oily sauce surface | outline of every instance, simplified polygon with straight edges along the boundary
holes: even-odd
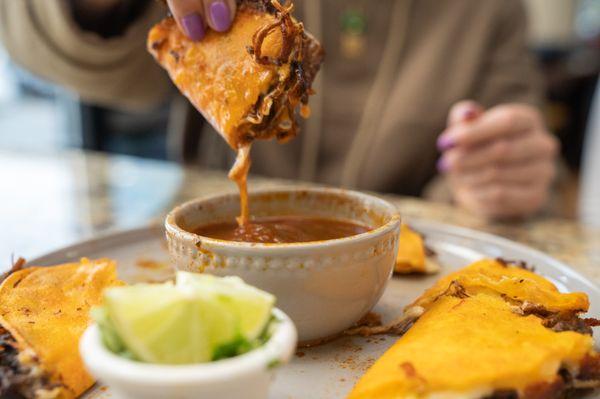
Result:
[[[234,221],[204,225],[192,231],[199,235],[212,238],[230,241],[257,243],[297,243],[337,239],[351,236],[367,232],[371,228],[355,223],[336,219],[304,216],[284,216],[280,217],[266,217],[248,221],[248,223],[241,225]]]

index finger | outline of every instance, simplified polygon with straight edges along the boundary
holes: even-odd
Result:
[[[442,135],[447,141],[451,141],[456,146],[473,146],[497,139],[506,138],[531,130],[540,124],[539,116],[531,107],[523,105],[508,105],[496,107],[488,111],[477,119],[468,123],[462,123],[449,127]]]
[[[236,0],[204,0],[205,14],[208,25],[214,30],[218,32],[223,32],[229,30],[236,11]]]
[[[181,31],[192,40],[197,41],[201,40],[204,36],[206,32],[206,26],[204,12],[204,5],[202,0],[167,0],[167,4],[177,23]]]

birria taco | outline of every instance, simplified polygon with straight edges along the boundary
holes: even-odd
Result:
[[[90,308],[100,304],[102,291],[107,287],[123,284],[117,279],[114,262],[105,259],[93,261],[82,258],[81,262],[49,267],[30,267],[10,273],[0,285],[0,398],[68,399],[77,397],[93,385],[94,381],[85,370],[79,355],[78,346],[80,337],[90,322],[89,314]]]
[[[264,0],[238,0],[238,10],[231,29],[225,33],[209,31],[204,39],[198,42],[191,41],[180,32],[173,18],[166,18],[155,26],[148,35],[148,50],[168,72],[174,82],[180,90],[224,138],[231,147],[236,149],[257,139],[268,139],[276,137],[282,140],[288,139],[296,135],[297,127],[294,117],[296,107],[308,103],[312,83],[323,59],[323,50],[319,43],[291,16],[292,6],[282,7],[278,1]]]
[[[399,243],[399,247],[395,265],[394,272],[400,274],[434,274],[440,271],[440,265],[433,259],[436,254],[425,245],[423,236],[404,223],[402,223]]]
[[[248,221],[246,177],[250,166],[250,146],[256,139],[267,140],[275,138],[283,142],[295,137],[298,131],[298,124],[295,115],[298,111],[305,117],[309,116],[308,100],[312,92],[312,84],[324,58],[323,48],[315,38],[304,30],[303,24],[292,18],[293,5],[282,6],[278,0],[238,0],[238,9],[230,30],[224,33],[209,31],[201,41],[193,42],[180,32],[173,18],[166,18],[151,29],[148,38],[148,49],[162,67],[166,69],[176,86],[237,153],[237,159],[229,177],[239,185],[242,200],[241,223]]]
[[[594,348],[591,327],[598,324],[598,320],[579,317],[590,307],[587,296],[582,293],[560,293],[551,282],[527,269],[501,260],[483,260],[441,279],[405,310],[407,331],[367,372],[349,395],[349,399],[451,398],[472,399],[551,399],[569,397],[600,385],[600,356]]]

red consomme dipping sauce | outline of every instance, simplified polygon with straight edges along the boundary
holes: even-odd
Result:
[[[330,218],[303,216],[283,216],[279,217],[267,217],[251,220],[246,224],[241,226],[235,221],[204,225],[194,229],[193,233],[206,237],[229,241],[256,243],[301,243],[337,239],[356,235],[372,230],[369,227],[352,222]]]

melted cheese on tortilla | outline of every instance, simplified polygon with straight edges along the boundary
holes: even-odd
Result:
[[[465,288],[470,292],[488,292],[506,296],[507,301],[526,302],[542,305],[546,309],[552,312],[569,311],[586,311],[589,307],[589,301],[587,295],[580,293],[560,293],[553,283],[541,276],[519,267],[510,267],[496,260],[484,259],[454,273],[449,274],[440,280],[411,305],[424,307],[447,289],[451,282],[455,281]]]
[[[449,398],[481,398],[503,389],[520,391],[536,383],[553,381],[562,365],[576,370],[582,359],[593,352],[593,340],[591,336],[570,331],[556,332],[542,325],[542,319],[534,315],[522,316],[515,311],[514,300],[529,301],[557,311],[572,311],[587,310],[588,303],[587,296],[581,293],[562,294],[547,280],[529,271],[514,267],[507,267],[496,261],[484,260],[443,278],[415,302],[409,309],[421,308],[425,311],[408,332],[371,367],[358,383],[348,399]],[[447,289],[453,281],[458,281],[468,296],[450,294]]]
[[[103,290],[107,287],[122,284],[117,279],[114,261],[106,260],[91,261],[84,259],[80,262],[50,267],[30,267],[11,274],[0,286],[0,324],[11,333],[23,352],[31,349],[39,360],[39,364],[43,370],[51,376],[52,382],[60,382],[69,390],[60,397],[69,398],[78,396],[94,384],[93,378],[87,373],[80,358],[78,347],[80,337],[90,322],[89,312],[92,306],[100,305]]]
[[[555,332],[543,326],[540,318],[532,315],[524,317],[514,313],[510,305],[495,295],[479,294],[464,299],[451,296],[442,296],[389,351],[384,354],[358,383],[349,398],[356,399],[428,398],[437,395],[464,397],[466,393],[473,393],[480,397],[499,389],[521,389],[538,382],[552,382],[562,364],[576,365],[592,349],[593,337],[573,332]]]
[[[425,244],[422,236],[413,230],[407,225],[402,223],[399,242],[399,248],[396,260],[395,268],[395,272],[403,274],[414,273],[425,273],[430,272],[427,267],[426,261]]]
[[[193,42],[185,38],[172,19],[166,19],[151,29],[148,38],[149,45],[152,49],[152,43],[161,43],[160,47],[152,51],[180,90],[224,138],[232,148],[237,149],[242,144],[238,127],[246,121],[246,117],[261,95],[267,94],[274,85],[287,79],[290,68],[289,64],[276,67],[257,63],[247,49],[255,32],[260,28],[275,21],[275,17],[266,13],[246,9],[238,12],[230,30],[226,35],[209,30],[202,42]],[[281,50],[282,40],[280,31],[267,36],[262,48],[265,55],[274,56]]]

